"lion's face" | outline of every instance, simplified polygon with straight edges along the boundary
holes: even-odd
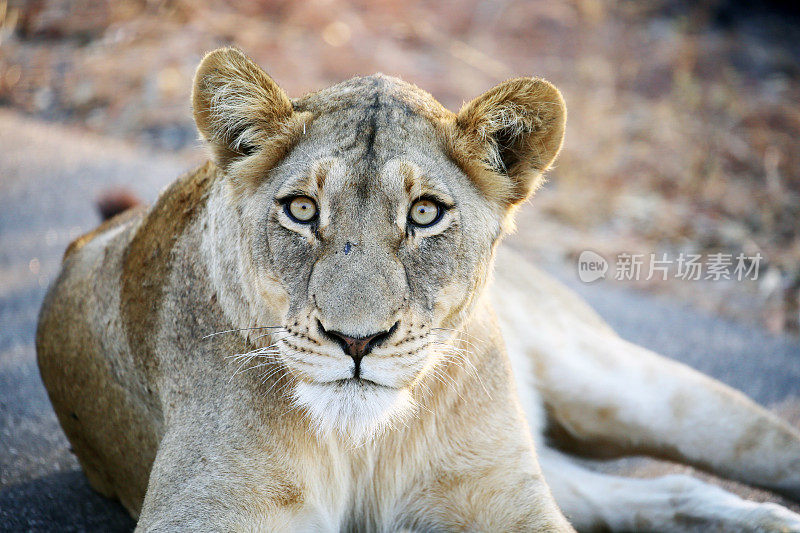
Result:
[[[293,395],[322,432],[336,430],[358,441],[413,410],[413,388],[442,365],[460,356],[447,342],[469,312],[487,279],[493,254],[511,208],[529,194],[560,146],[564,116],[550,117],[549,107],[532,109],[528,117],[518,101],[495,103],[503,108],[490,117],[477,100],[456,116],[440,107],[427,93],[393,78],[378,76],[355,79],[292,102],[266,76],[237,51],[227,50],[210,54],[198,71],[194,97],[195,113],[200,131],[210,142],[231,184],[230,205],[241,223],[240,251],[251,268],[251,283],[279,328],[270,336],[281,362],[294,378]],[[563,104],[550,84],[548,105]],[[535,133],[558,129],[556,142]]]
[[[284,329],[274,336],[285,364],[299,380],[294,390],[299,401],[322,420],[338,420],[348,432],[361,433],[359,426],[385,422],[409,408],[409,388],[448,353],[444,342],[483,283],[500,229],[500,212],[471,185],[468,178],[437,145],[433,126],[422,118],[406,112],[376,87],[366,103],[359,97],[305,125],[307,132],[246,201],[252,235],[251,252],[262,276],[277,278],[289,297],[280,322]],[[360,80],[354,84],[360,90],[374,80]],[[391,84],[389,80],[377,79],[377,84]],[[311,101],[302,106],[313,109]]]

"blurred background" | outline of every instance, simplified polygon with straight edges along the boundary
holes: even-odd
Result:
[[[563,90],[570,111],[565,149],[545,188],[523,212],[515,241],[544,263],[574,268],[578,253],[589,248],[608,258],[620,253],[716,253],[764,255],[757,281],[628,281],[634,288],[669,295],[711,312],[779,332],[797,332],[800,283],[800,27],[796,3],[656,0],[618,3],[604,0],[533,2],[507,0],[426,1],[256,0],[0,0],[0,106],[36,119],[65,124],[180,157],[188,165],[203,158],[187,103],[194,69],[204,52],[222,45],[239,45],[294,97],[356,75],[379,71],[404,78],[426,89],[452,110],[505,78],[521,75],[545,76]]]
[[[798,309],[800,290],[800,4],[776,1],[710,1],[650,0],[641,2],[480,0],[292,1],[286,0],[0,0],[0,531],[130,531],[133,524],[121,508],[90,491],[48,402],[35,362],[34,334],[39,306],[68,242],[99,223],[93,200],[110,188],[124,187],[150,202],[164,185],[206,158],[192,123],[189,100],[193,71],[205,52],[223,45],[240,46],[294,97],[358,75],[380,71],[417,83],[453,110],[506,78],[524,75],[544,76],[562,89],[570,111],[565,146],[545,188],[518,214],[518,232],[507,241],[578,291],[624,337],[686,363],[740,389],[800,428]],[[620,253],[678,257],[682,254],[762,255],[757,279],[681,281],[673,272],[664,280],[615,281],[613,272],[589,285],[578,280],[577,260],[584,250],[595,251],[611,262]],[[738,487],[737,492],[763,501],[775,497]],[[637,465],[638,476],[659,473]]]

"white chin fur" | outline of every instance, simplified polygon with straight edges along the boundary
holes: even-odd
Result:
[[[312,426],[320,437],[327,437],[334,432],[354,445],[365,444],[378,435],[384,430],[402,422],[413,410],[414,405],[410,393],[405,389],[394,389],[371,384],[347,381],[332,383],[314,383],[302,382],[297,384],[294,391],[295,403],[307,411]]]

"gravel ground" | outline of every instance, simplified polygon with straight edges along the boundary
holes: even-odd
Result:
[[[107,187],[124,184],[145,199],[153,200],[158,190],[196,162],[161,154],[74,130],[40,123],[0,109],[0,347],[0,531],[128,531],[134,525],[121,506],[92,493],[58,425],[38,375],[33,344],[37,312],[47,286],[57,273],[60,257],[70,239],[98,223],[93,204],[97,195]],[[572,273],[562,267],[550,269],[587,299],[624,337],[687,363],[742,390],[760,402],[787,414],[800,394],[800,341],[707,316],[678,303],[605,286],[580,284]],[[527,251],[524,227],[510,241],[511,245]],[[774,499],[770,495],[741,491],[762,499]]]

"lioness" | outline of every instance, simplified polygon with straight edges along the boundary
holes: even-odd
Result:
[[[506,81],[452,113],[417,87],[383,75],[357,78],[293,101],[241,51],[223,48],[207,55],[198,68],[191,97],[196,124],[214,159],[170,185],[152,207],[129,210],[72,243],[42,309],[37,336],[39,368],[60,421],[92,485],[103,494],[120,499],[144,531],[398,531],[562,531],[592,529],[678,531],[698,529],[800,531],[800,516],[777,505],[752,503],[687,476],[635,480],[599,474],[586,469],[543,439],[548,424],[587,450],[666,457],[800,499],[800,434],[737,392],[690,369],[621,340],[581,301],[547,276],[496,246],[511,227],[515,208],[534,192],[561,148],[567,110],[558,89],[542,79],[522,78]]]

